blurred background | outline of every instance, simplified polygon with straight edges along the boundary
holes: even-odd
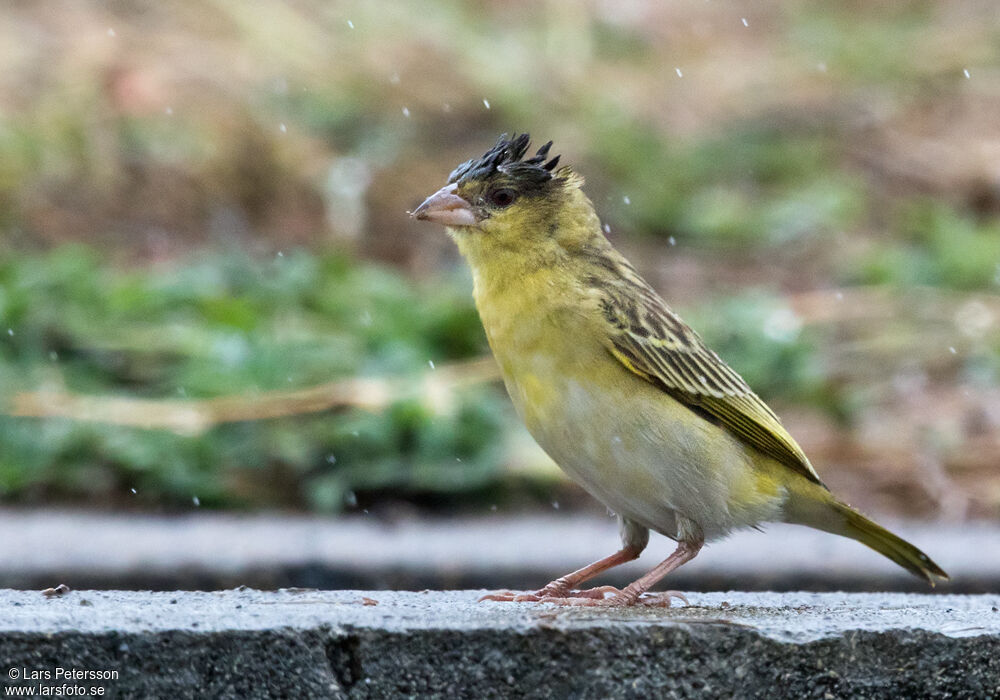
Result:
[[[737,2],[718,1],[465,2],[152,0],[15,0],[0,8],[0,500],[7,515],[95,511],[101,514],[183,516],[209,511],[364,519],[588,517],[605,511],[552,465],[519,424],[497,379],[470,295],[470,277],[444,231],[406,216],[462,160],[483,153],[502,131],[529,131],[580,172],[612,239],[671,304],[775,407],[833,490],[876,517],[939,525],[1000,520],[1000,27],[993,2]]]

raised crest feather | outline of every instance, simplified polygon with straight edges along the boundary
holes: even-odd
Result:
[[[464,180],[485,178],[503,168],[508,168],[516,164],[520,168],[529,168],[535,170],[532,174],[537,179],[548,180],[553,177],[552,172],[559,163],[559,155],[546,162],[545,161],[552,146],[552,140],[540,147],[534,156],[524,159],[529,147],[530,137],[526,132],[511,138],[505,132],[499,138],[495,145],[481,157],[467,161],[458,167],[451,173],[448,182],[455,183]]]

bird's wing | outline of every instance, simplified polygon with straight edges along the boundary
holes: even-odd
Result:
[[[622,259],[617,262],[619,276],[612,285],[603,284],[597,287],[599,305],[607,328],[606,344],[611,353],[632,372],[654,384],[693,409],[701,412],[758,450],[817,483],[822,483],[804,453],[773,412],[750,388],[744,380],[712,351],[693,330],[680,319],[626,261]]]

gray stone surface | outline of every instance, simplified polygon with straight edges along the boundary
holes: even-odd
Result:
[[[62,581],[74,588],[144,589],[217,589],[248,585],[259,588],[287,587],[420,589],[424,588],[535,587],[614,551],[618,545],[617,528],[613,519],[596,515],[555,512],[548,516],[520,515],[429,520],[401,519],[389,523],[364,514],[346,518],[262,515],[244,516],[203,512],[180,516],[120,515],[67,511],[29,511],[0,509],[0,587],[43,588]],[[926,584],[856,542],[800,527],[773,525],[764,533],[749,530],[708,546],[698,558],[672,575],[670,586],[685,590],[883,590],[927,592]],[[924,549],[952,575],[952,582],[939,585],[938,592],[986,593],[1000,590],[1000,529],[995,523],[927,524],[885,523]],[[642,558],[602,576],[601,581],[623,586],[669,554],[674,543],[655,535]]]
[[[692,593],[689,606],[612,610],[532,604],[475,603],[481,592],[235,591],[208,593],[76,591],[52,599],[31,591],[0,591],[0,672],[7,687],[53,687],[63,680],[29,678],[58,669],[117,672],[118,678],[82,680],[82,686],[103,688],[110,697],[212,698],[275,697],[537,697],[541,698],[686,697],[996,697],[1000,691],[1000,596],[808,593]]]

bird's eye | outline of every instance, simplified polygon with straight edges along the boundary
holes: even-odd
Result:
[[[489,192],[487,198],[490,204],[499,208],[504,208],[512,204],[516,198],[516,193],[514,190],[507,188],[503,188]]]

